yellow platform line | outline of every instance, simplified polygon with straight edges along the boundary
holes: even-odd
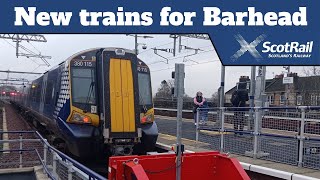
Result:
[[[176,117],[172,117],[166,116],[155,115],[155,119],[156,118],[164,120],[172,120],[176,121],[178,119]],[[193,119],[190,119],[182,118],[183,121],[188,122],[193,122]]]
[[[208,143],[206,143],[199,141],[198,142],[194,140],[183,138],[181,138],[183,142],[184,141],[189,142],[191,143],[186,145],[195,144],[208,145],[212,145]],[[167,134],[159,133],[160,138],[167,139],[165,140],[169,140],[173,141],[171,140],[176,140],[176,136],[169,135]]]
[[[3,109],[3,131],[6,132],[8,131],[7,127],[6,112],[4,106]],[[4,143],[3,144],[3,148],[2,148],[4,152],[2,153],[11,153],[7,150],[10,150],[9,144],[10,143],[6,142]],[[7,140],[9,139],[8,137],[8,133],[3,133],[3,140]]]

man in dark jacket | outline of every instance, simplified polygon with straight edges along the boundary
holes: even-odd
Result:
[[[231,102],[234,108],[235,107],[245,107],[246,105],[246,101],[250,100],[249,99],[248,92],[246,88],[247,84],[246,82],[241,82],[241,79],[240,82],[238,84],[237,89],[232,95]],[[234,111],[234,130],[237,131],[243,131],[245,118],[245,109],[241,108],[235,108]],[[236,131],[235,134],[238,134]],[[240,135],[243,133],[239,133]]]

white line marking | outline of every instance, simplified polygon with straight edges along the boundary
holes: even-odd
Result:
[[[8,131],[7,127],[6,114],[5,108],[3,106],[3,132],[7,132]],[[9,143],[7,142],[5,143],[3,143],[3,151],[6,151],[2,153],[11,153],[7,150],[10,150],[9,145]],[[9,139],[8,137],[8,133],[3,133],[3,140],[7,140]]]

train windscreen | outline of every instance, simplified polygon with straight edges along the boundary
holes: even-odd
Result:
[[[94,83],[95,76],[94,75],[94,69],[92,68],[77,68],[73,67],[72,70],[72,98],[74,103],[91,104],[96,104],[95,90]]]
[[[152,98],[151,85],[150,74],[144,73],[138,73],[139,92],[140,100],[140,105],[148,105],[152,104]]]

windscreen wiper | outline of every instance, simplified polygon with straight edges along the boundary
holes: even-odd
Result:
[[[90,105],[89,107],[89,100],[90,100],[92,95],[94,92],[94,88],[95,84],[93,74],[94,76],[93,70],[91,70],[91,75],[90,77],[91,81],[88,92],[87,98],[85,103],[84,106],[85,112],[87,107],[89,110]]]
[[[141,98],[140,90],[139,92],[139,96],[140,100],[142,103],[143,109],[145,114],[147,111],[147,109],[142,97]]]

